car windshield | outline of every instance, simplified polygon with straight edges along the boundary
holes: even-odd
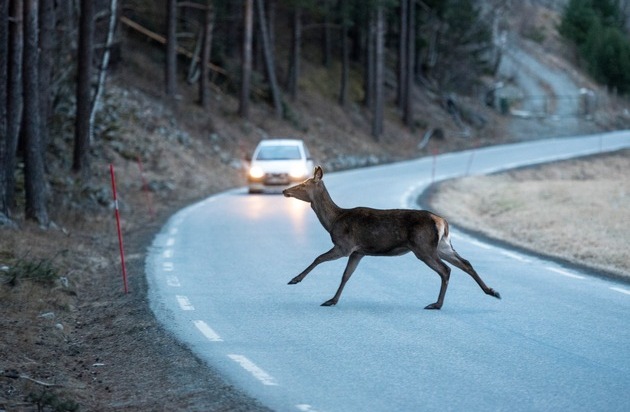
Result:
[[[298,146],[294,145],[278,145],[274,146],[263,146],[260,150],[257,155],[256,160],[297,160],[301,159],[300,151]]]

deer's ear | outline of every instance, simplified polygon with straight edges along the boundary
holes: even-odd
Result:
[[[321,166],[316,166],[314,170],[314,173],[313,178],[317,181],[321,180],[323,176],[323,168],[322,170]]]

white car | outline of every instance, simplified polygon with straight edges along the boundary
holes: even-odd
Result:
[[[247,176],[249,193],[259,193],[269,189],[282,189],[306,179],[312,174],[314,167],[313,160],[304,142],[298,139],[268,139],[260,141],[253,154]]]

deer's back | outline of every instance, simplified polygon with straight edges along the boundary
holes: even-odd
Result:
[[[330,232],[333,242],[344,249],[358,252],[367,255],[398,255],[408,252],[410,243],[420,242],[438,245],[438,232],[435,221],[436,215],[424,210],[394,209],[385,210],[360,207],[352,209],[344,209],[335,221]]]

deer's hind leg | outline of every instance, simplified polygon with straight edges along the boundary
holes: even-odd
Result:
[[[500,294],[492,288],[488,287],[475,270],[469,261],[459,255],[453,248],[448,238],[444,238],[440,242],[438,249],[439,256],[443,259],[462,270],[471,276],[486,294],[501,299]]]
[[[416,257],[422,261],[439,275],[441,279],[441,285],[439,295],[437,301],[425,307],[425,309],[441,309],[449,282],[451,269],[441,260],[436,249],[431,254],[423,253],[422,248],[412,249],[412,250]]]
[[[423,259],[423,262],[431,268],[438,273],[441,279],[441,285],[438,298],[436,302],[426,306],[425,309],[441,309],[450,278],[450,268],[446,264],[436,257],[436,258],[427,259]]]

